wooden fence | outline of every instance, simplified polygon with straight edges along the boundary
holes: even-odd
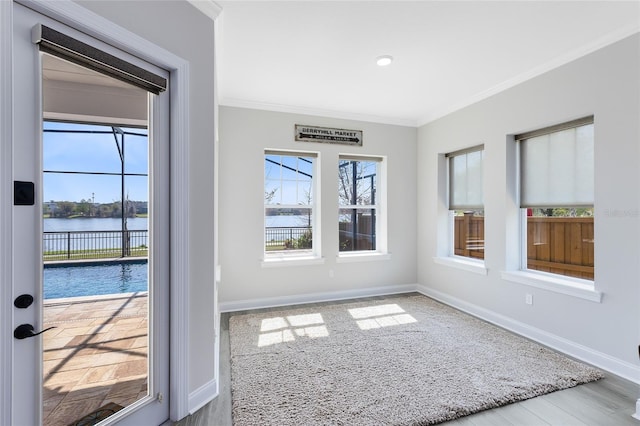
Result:
[[[592,280],[594,276],[594,217],[527,217],[527,268],[537,270]],[[484,218],[470,215],[455,216],[454,254],[479,259],[484,259]]]
[[[455,216],[454,244],[454,253],[457,255],[479,259],[484,259],[484,216],[474,216],[471,212],[462,216]]]
[[[339,222],[339,251],[376,250],[375,222],[375,213],[365,212],[358,212],[355,217],[355,222]]]

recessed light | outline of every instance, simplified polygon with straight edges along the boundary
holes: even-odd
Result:
[[[393,57],[389,55],[384,55],[377,58],[376,57],[376,62],[378,66],[387,66],[392,63],[393,59]]]

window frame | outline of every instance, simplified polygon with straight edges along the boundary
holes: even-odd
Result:
[[[507,140],[514,149],[508,149],[508,156],[513,162],[513,167],[507,167],[508,174],[513,184],[509,186],[509,191],[514,197],[513,209],[514,216],[508,215],[507,220],[507,227],[513,231],[513,236],[517,238],[518,255],[514,257],[507,255],[506,263],[507,269],[501,272],[502,279],[512,282],[525,285],[598,303],[602,303],[602,293],[597,290],[595,278],[591,280],[555,273],[528,269],[527,242],[527,207],[521,207],[522,193],[522,167],[521,140],[568,129],[586,124],[596,124],[593,115],[579,119],[525,133],[507,136]],[[517,234],[512,225],[517,225]],[[595,144],[595,125],[594,127],[594,146]],[[595,210],[595,201],[593,206],[589,206]],[[595,156],[594,158],[594,173],[595,171]],[[516,245],[514,240],[513,249]]]
[[[467,209],[482,210],[484,219],[485,215],[484,196],[484,155],[485,148],[484,144],[481,144],[444,154],[446,162],[446,194],[447,206],[448,228],[448,257],[455,259],[456,261],[469,262],[473,265],[483,268],[480,273],[487,272],[484,268],[484,247],[483,248],[483,259],[455,254],[455,211]],[[467,204],[460,206],[452,206],[453,191],[452,162],[454,158],[476,152],[481,152],[481,171],[482,181],[481,185],[482,197],[482,206]]]
[[[391,258],[387,247],[387,191],[386,186],[387,172],[387,157],[379,155],[362,155],[347,153],[342,153],[338,155],[338,168],[336,171],[339,177],[339,168],[342,161],[348,160],[362,162],[373,162],[376,164],[375,199],[375,204],[359,205],[344,205],[340,204],[338,195],[337,209],[338,221],[335,228],[338,230],[337,263],[379,260],[387,260]],[[369,250],[359,250],[341,251],[339,240],[339,223],[340,211],[349,209],[366,210],[375,210],[375,249]],[[338,182],[337,191],[340,187],[340,182]]]
[[[518,160],[519,164],[518,171],[519,198],[520,216],[520,227],[521,231],[520,240],[520,270],[527,273],[535,274],[539,274],[543,277],[566,279],[582,284],[590,285],[594,285],[594,279],[580,278],[554,272],[547,272],[529,268],[528,251],[529,242],[528,239],[528,220],[527,209],[542,208],[549,207],[544,205],[538,206],[530,205],[524,202],[525,194],[523,177],[525,172],[523,149],[523,144],[534,138],[556,134],[567,130],[574,129],[589,125],[594,126],[594,116],[586,117],[536,130],[518,135],[514,138],[518,146]],[[579,206],[570,204],[553,206],[554,208],[575,207],[588,207],[595,210],[595,202],[592,204]],[[590,198],[593,200],[593,193]]]
[[[266,183],[267,183],[265,166],[267,156],[272,155],[276,155],[297,158],[313,158],[311,184],[312,197],[310,205],[286,204],[269,204],[265,201],[263,204],[263,222],[262,231],[263,235],[262,256],[262,267],[276,266],[285,264],[290,265],[313,264],[322,262],[320,230],[321,223],[320,212],[320,153],[314,151],[275,149],[263,149],[263,190],[266,190]],[[310,250],[306,250],[299,252],[294,251],[288,252],[281,251],[269,253],[266,249],[267,245],[266,229],[267,211],[270,209],[288,209],[286,208],[309,209],[311,216],[311,230],[312,246]]]

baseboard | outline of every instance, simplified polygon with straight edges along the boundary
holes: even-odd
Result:
[[[635,383],[640,385],[640,368],[634,365],[566,339],[536,328],[529,325],[462,300],[422,285],[417,285],[416,289],[419,293],[494,324],[535,341],[565,354],[593,365]]]
[[[417,284],[407,284],[405,285],[400,285],[377,287],[330,292],[303,294],[287,296],[245,300],[226,302],[221,302],[219,305],[220,312],[231,312],[265,308],[332,301],[375,296],[380,296],[412,292],[416,292]]]
[[[188,403],[188,410],[189,414],[193,414],[199,409],[218,396],[218,383],[216,379],[213,379],[189,394]]]

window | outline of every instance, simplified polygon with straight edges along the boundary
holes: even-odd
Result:
[[[296,153],[284,151],[265,151],[264,176],[265,236],[264,250],[265,260],[277,258],[308,256],[319,256],[318,244],[314,244],[316,227],[314,225],[317,219],[314,210],[316,202],[315,176],[317,155],[313,153]]]
[[[594,279],[594,133],[593,116],[518,136],[515,136],[520,145],[520,206],[523,212],[523,262],[527,270],[533,270],[590,280]]]
[[[452,254],[475,259],[484,259],[484,217],[483,194],[483,160],[484,146],[476,147],[448,154],[449,180],[449,208],[452,221],[453,235]]]
[[[339,228],[339,252],[381,251],[384,245],[379,237],[380,219],[380,211],[382,198],[378,188],[380,175],[381,158],[346,156],[340,156],[338,172]]]

